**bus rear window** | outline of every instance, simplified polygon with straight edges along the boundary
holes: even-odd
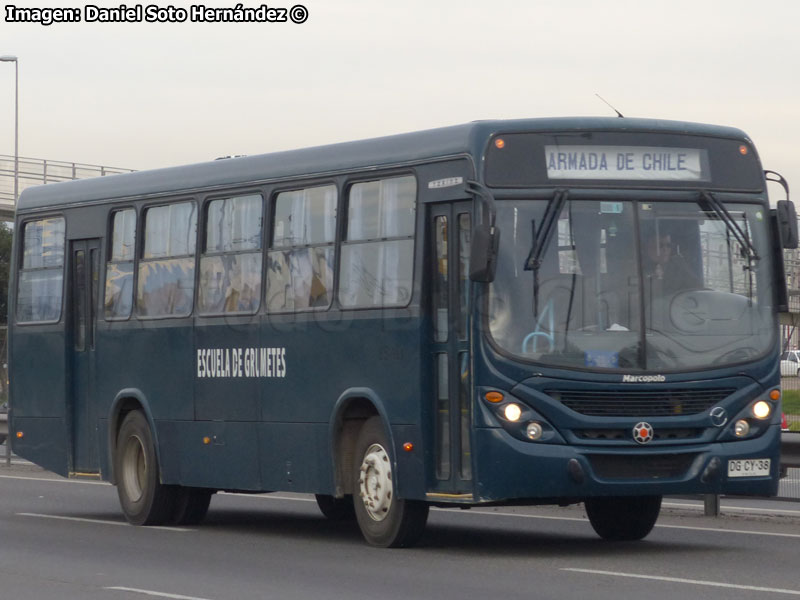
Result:
[[[28,222],[24,225],[23,234],[22,263],[18,279],[18,289],[16,310],[18,322],[44,322],[59,321],[62,303],[65,236],[65,222],[63,217],[57,217]]]

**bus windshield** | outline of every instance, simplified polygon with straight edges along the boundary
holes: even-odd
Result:
[[[775,334],[766,208],[760,204],[721,202],[708,195],[698,195],[698,201],[571,200],[563,193],[550,200],[498,201],[497,226],[502,231],[496,277],[490,288],[488,314],[490,336],[502,350],[524,360],[554,366],[585,369],[665,372],[727,366],[758,357],[770,350]]]

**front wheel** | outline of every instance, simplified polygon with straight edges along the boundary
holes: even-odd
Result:
[[[618,541],[632,541],[642,539],[648,535],[654,526],[659,514],[662,500],[662,496],[640,496],[636,497],[603,497],[587,498],[584,503],[590,523],[598,535],[604,539]]]
[[[132,411],[125,417],[119,430],[114,461],[118,495],[123,512],[127,520],[133,525],[161,525],[172,521],[176,501],[175,488],[160,483],[160,476],[153,438],[147,419],[140,411]]]
[[[353,502],[356,518],[363,536],[370,545],[381,547],[405,547],[414,545],[422,535],[427,519],[429,508],[425,502],[399,499],[395,494],[393,470],[388,441],[380,417],[373,417],[366,421],[360,432],[355,453],[355,480],[356,487]]]
[[[355,516],[352,496],[346,496],[340,499],[330,495],[316,494],[315,498],[319,508],[323,515],[328,519],[334,521],[347,521],[352,520]]]

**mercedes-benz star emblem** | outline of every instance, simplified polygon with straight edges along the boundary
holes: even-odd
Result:
[[[645,444],[650,442],[654,436],[654,431],[651,425],[646,422],[638,422],[633,429],[633,437],[636,442],[640,444]]]
[[[725,409],[719,406],[715,406],[710,412],[711,420],[714,426],[719,427],[724,426],[727,422],[728,418]]]

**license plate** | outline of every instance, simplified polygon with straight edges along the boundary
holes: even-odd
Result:
[[[737,459],[728,461],[728,478],[739,477],[747,477],[768,476],[770,473],[771,459],[766,458],[760,459]]]

